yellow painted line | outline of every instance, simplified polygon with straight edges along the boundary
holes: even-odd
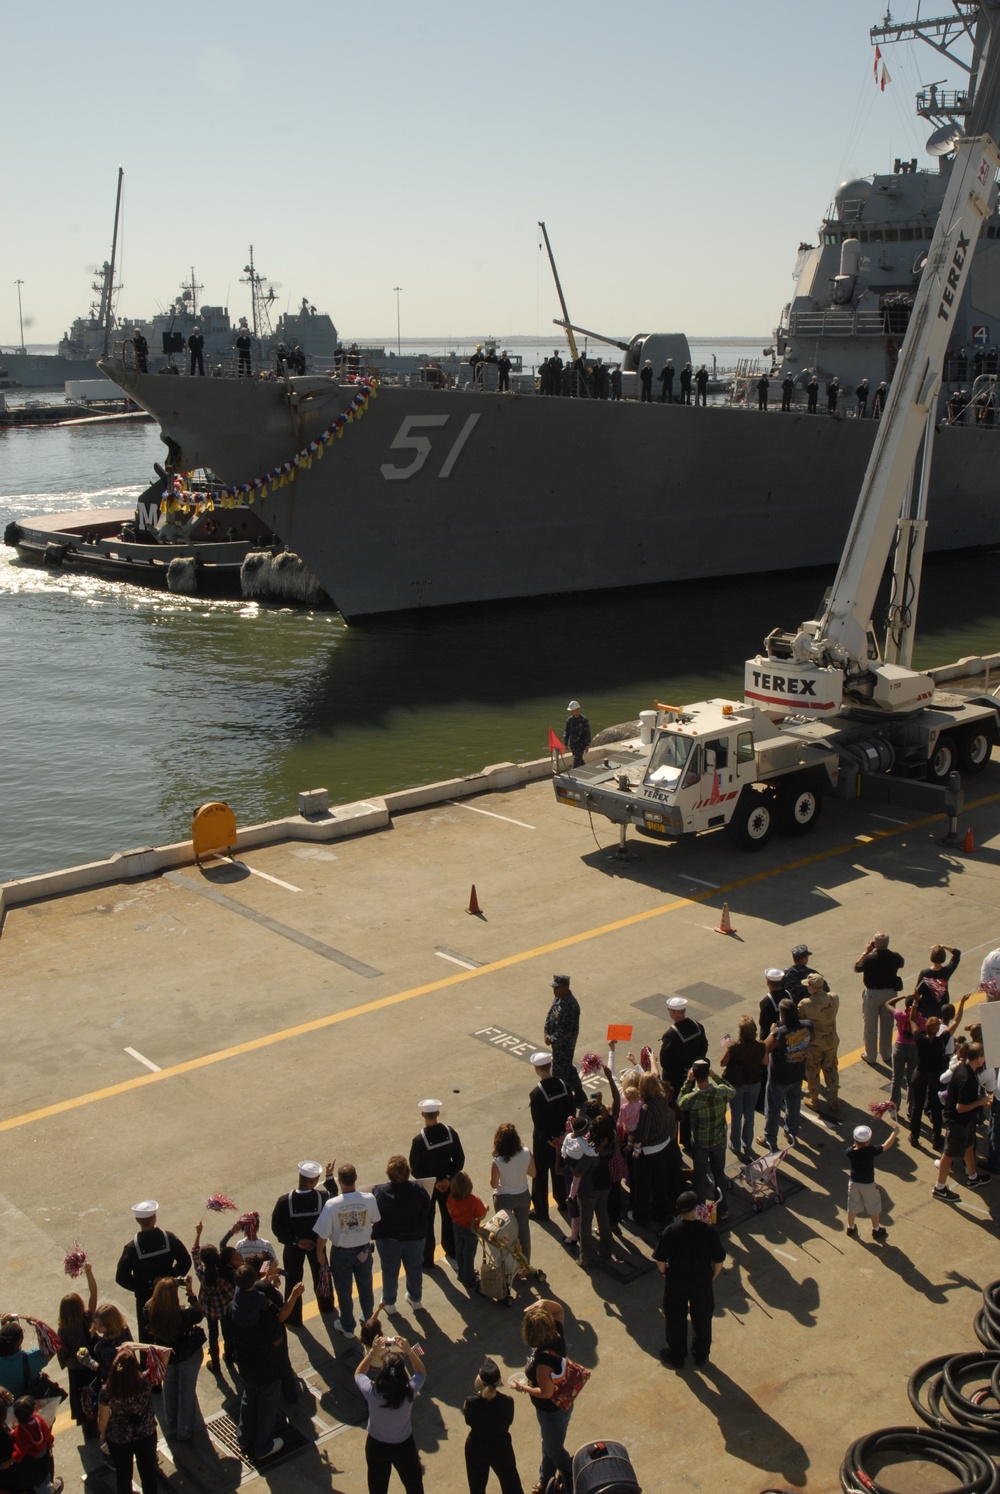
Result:
[[[10,1131],[151,1085],[208,1067],[431,994],[583,944],[732,892],[857,851],[857,841],[853,838],[846,843],[735,880],[716,889],[707,889],[625,917],[499,959],[472,970],[458,972],[381,998],[274,1032],[139,1076],[91,1091],[0,1121],[0,1133]],[[880,842],[946,819],[943,814],[934,814],[873,833],[872,842]],[[966,805],[967,811],[1000,801],[998,792]]]

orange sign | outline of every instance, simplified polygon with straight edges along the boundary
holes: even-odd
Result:
[[[609,1024],[607,1031],[607,1040],[609,1043],[616,1042],[632,1042],[633,1027],[630,1025],[623,1025]]]

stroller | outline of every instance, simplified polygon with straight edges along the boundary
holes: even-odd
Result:
[[[757,1213],[770,1202],[780,1204],[784,1202],[784,1196],[778,1175],[779,1170],[786,1158],[790,1148],[785,1148],[779,1151],[769,1152],[745,1165],[738,1175],[750,1192],[752,1212]]]
[[[486,1220],[476,1228],[482,1243],[482,1259],[479,1278],[479,1294],[508,1306],[512,1300],[514,1279],[520,1271],[536,1278],[544,1278],[544,1273],[540,1269],[532,1268],[526,1259],[518,1239],[518,1226],[516,1217],[504,1210],[500,1210],[491,1218]]]

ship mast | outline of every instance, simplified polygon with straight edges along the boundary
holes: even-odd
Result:
[[[571,323],[549,239],[545,223],[540,220],[538,225],[542,232],[563,316],[559,324],[564,327],[574,362],[578,359],[578,351],[574,335],[574,329]]]
[[[99,325],[104,331],[104,341],[103,356],[108,356],[109,344],[113,321],[114,276],[123,178],[123,168],[119,166],[111,258],[103,267],[103,276],[99,314]]]
[[[276,298],[275,290],[254,267],[253,247],[251,243],[248,263],[244,268],[244,273],[241,277],[241,283],[247,283],[251,286],[253,329],[254,339],[259,342],[263,338],[272,336],[269,307]]]

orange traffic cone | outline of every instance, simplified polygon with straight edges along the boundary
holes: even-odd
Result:
[[[477,915],[481,915],[482,911],[478,901],[475,884],[472,884],[470,898],[470,903],[466,911],[468,914]]]
[[[731,923],[728,906],[728,902],[724,902],[719,926],[714,930],[720,934],[729,935],[735,935],[736,931]]]
[[[976,852],[976,846],[974,840],[973,832],[971,826],[967,830],[963,846],[963,852],[968,854]]]

